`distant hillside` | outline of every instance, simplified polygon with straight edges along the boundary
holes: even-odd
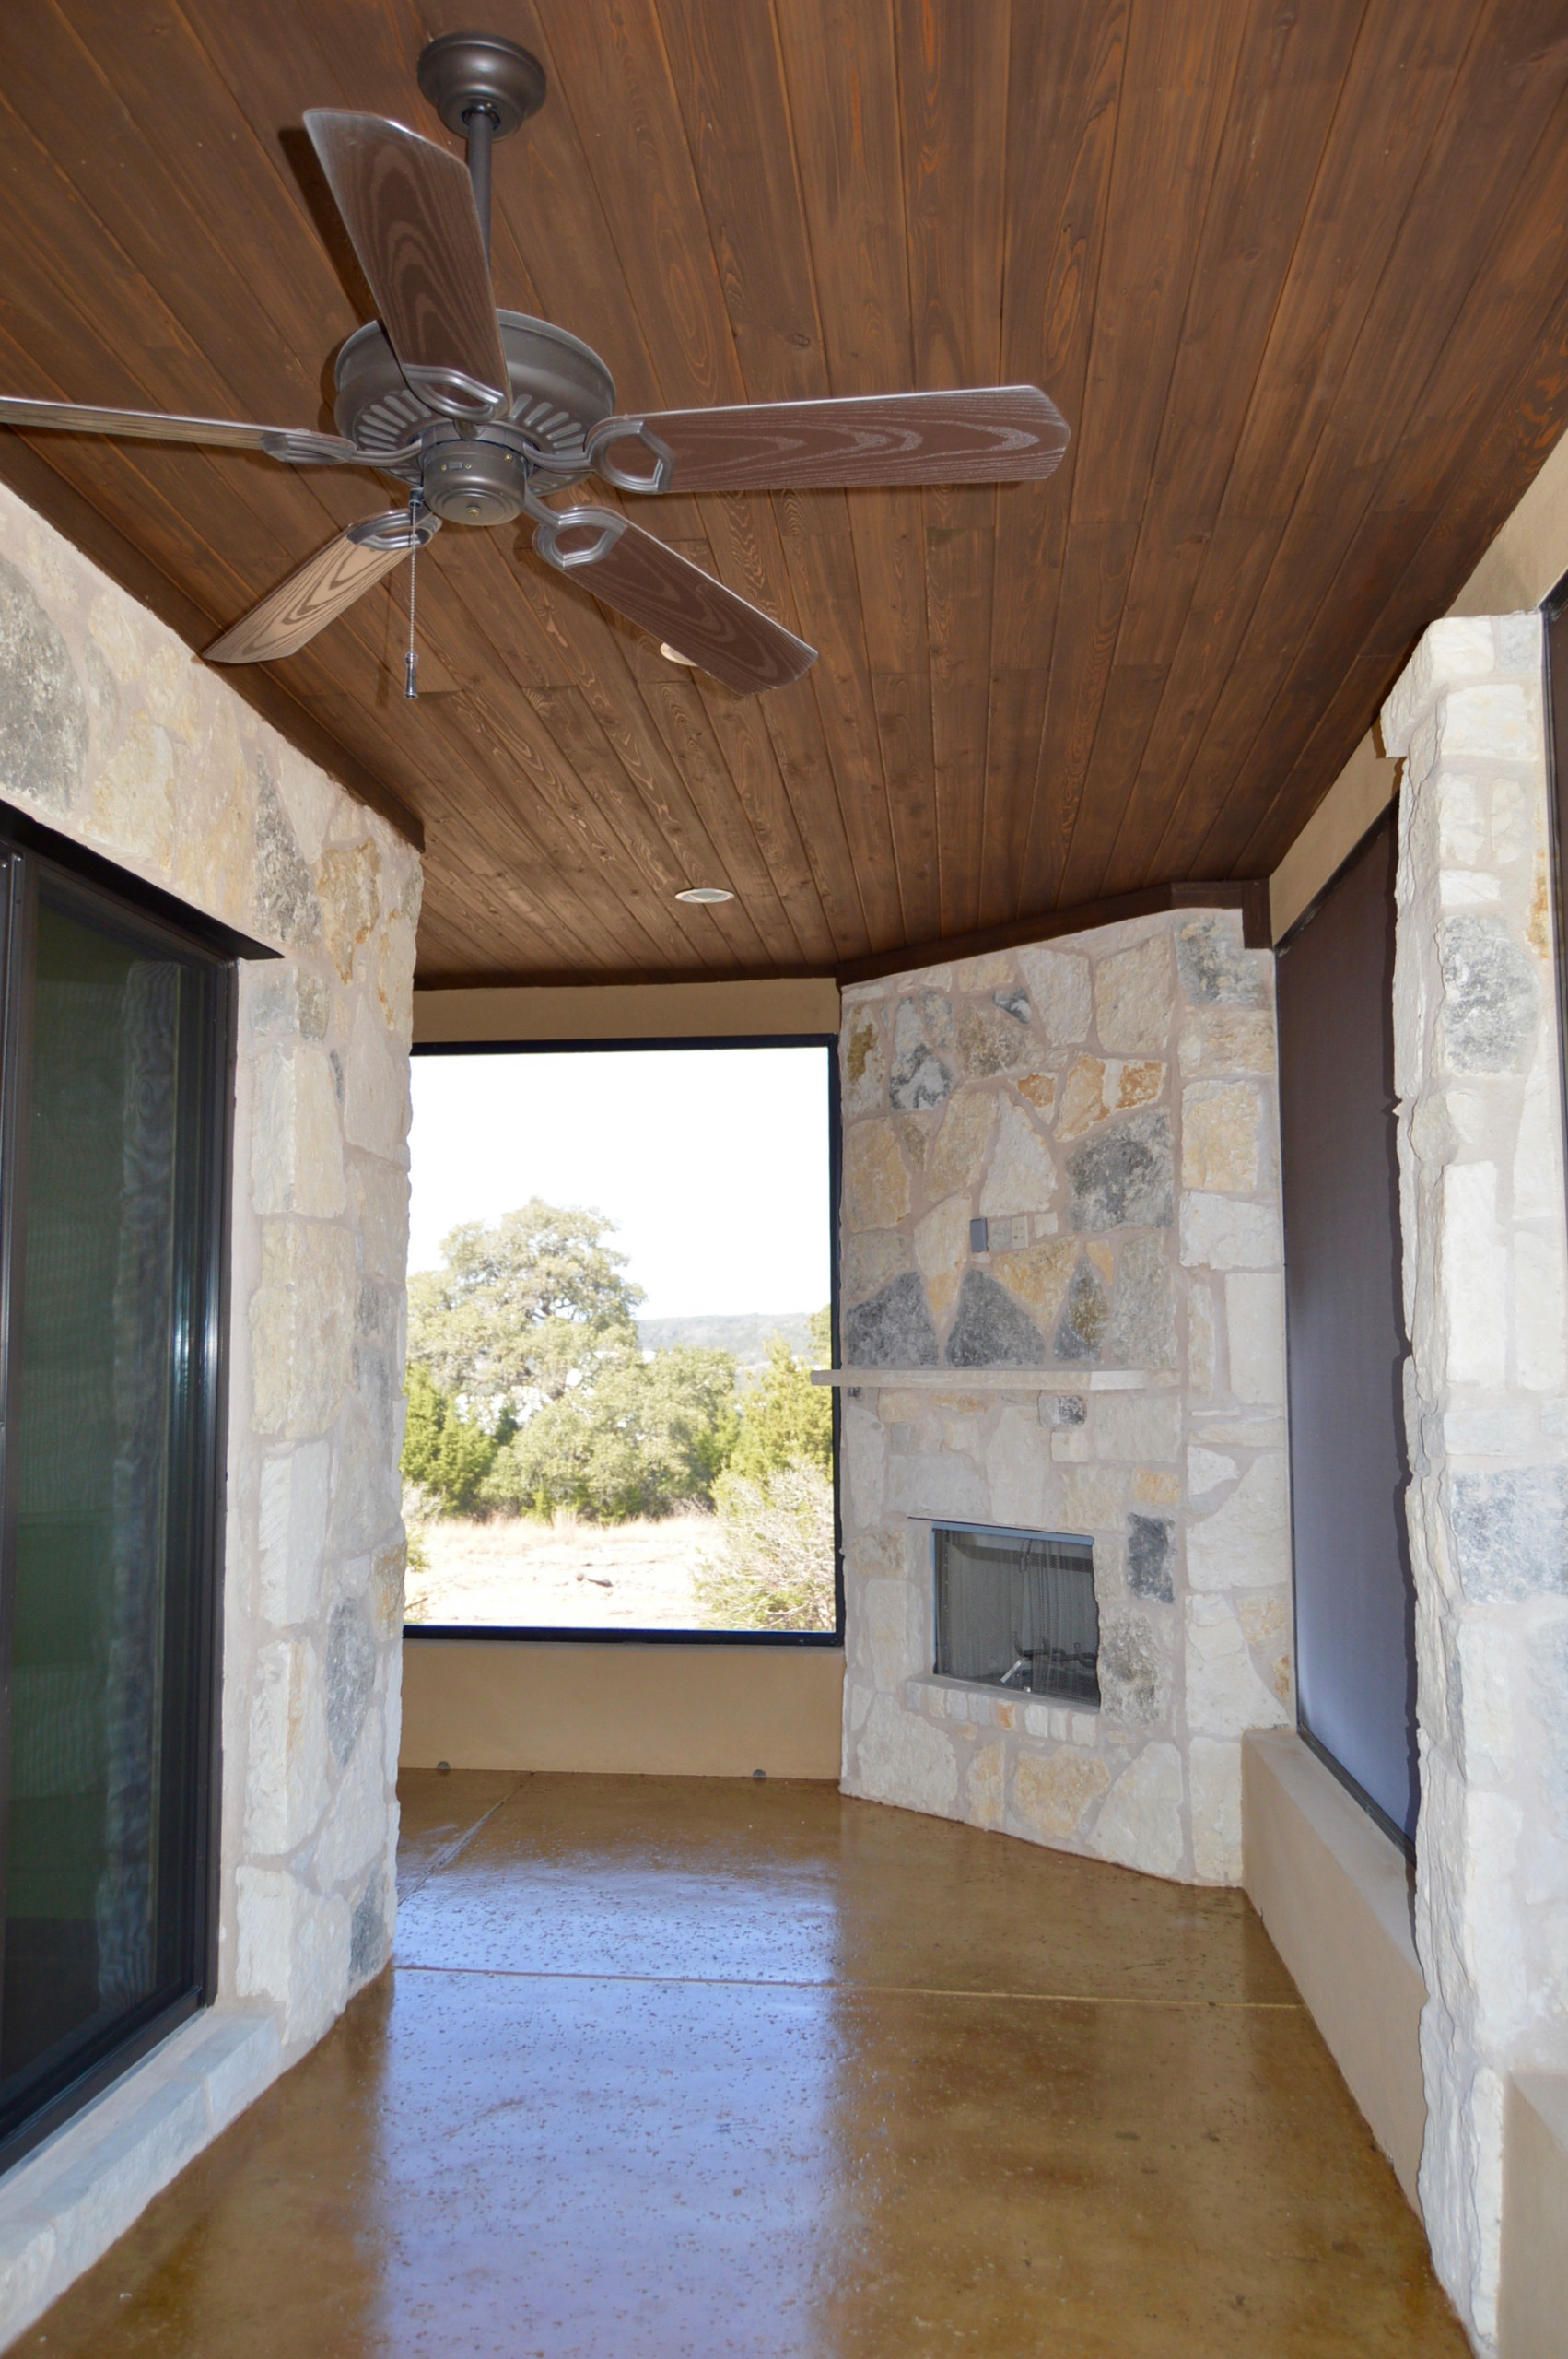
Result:
[[[743,1367],[760,1367],[766,1363],[767,1340],[776,1333],[783,1336],[794,1353],[809,1360],[812,1355],[808,1313],[802,1312],[695,1316],[638,1320],[637,1329],[643,1348],[656,1350],[685,1344],[728,1351]]]

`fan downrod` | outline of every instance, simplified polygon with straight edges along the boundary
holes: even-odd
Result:
[[[452,32],[437,37],[422,51],[417,68],[418,87],[447,129],[467,141],[468,163],[486,253],[490,246],[490,158],[493,140],[513,135],[544,103],[546,93],[545,69],[532,53],[502,36],[483,32]]]

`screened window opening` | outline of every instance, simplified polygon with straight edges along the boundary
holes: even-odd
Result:
[[[825,1039],[416,1050],[413,1079],[407,1416],[403,1467],[410,1557],[405,1625],[415,1637],[460,1632],[735,1639],[766,1644],[832,1643],[840,1627],[835,1469],[836,1393],[812,1378],[834,1360],[833,1223],[837,1042]]]
[[[229,968],[173,931],[28,854],[6,855],[9,939],[5,972],[3,1136],[4,1380],[6,1408],[0,1569],[6,1704],[0,1886],[0,2156],[9,2159],[206,1995],[217,1426],[216,1371],[226,1130]]]
[[[1087,1538],[938,1527],[933,1534],[936,1593],[935,1672],[941,1675],[1095,1707],[1101,1702],[1097,1675],[1098,1620],[1094,1583],[1092,1543]]]

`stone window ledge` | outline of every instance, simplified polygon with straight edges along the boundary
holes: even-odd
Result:
[[[813,1383],[855,1391],[928,1389],[947,1391],[998,1391],[1050,1393],[1129,1391],[1174,1387],[1179,1379],[1174,1371],[991,1367],[974,1368],[920,1367],[899,1368],[877,1366],[812,1370]]]
[[[904,1684],[904,1700],[908,1707],[930,1718],[964,1721],[1033,1737],[1093,1746],[1098,1742],[1098,1710],[1055,1703],[1044,1698],[1006,1693],[993,1686],[932,1674],[908,1678]]]
[[[125,2232],[148,2202],[277,2076],[282,2060],[278,2013],[270,2007],[228,2005],[202,2011],[0,2178],[0,2348],[6,2348]]]

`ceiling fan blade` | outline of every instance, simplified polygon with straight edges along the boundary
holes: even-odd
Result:
[[[205,661],[223,663],[252,663],[277,659],[294,653],[390,571],[415,545],[423,546],[439,528],[439,520],[427,512],[411,523],[408,510],[395,510],[351,526],[305,563],[204,651]]]
[[[1048,396],[1034,386],[1021,385],[946,392],[845,398],[680,411],[604,420],[588,437],[589,460],[596,472],[623,490],[645,492],[950,485],[1046,478],[1055,470],[1071,436],[1067,424]],[[641,444],[645,461],[636,469],[609,455],[616,444]]]
[[[757,693],[795,681],[816,659],[816,651],[687,559],[613,511],[586,507],[554,511],[536,529],[533,546],[555,569],[573,578],[596,597],[738,693]]]
[[[303,119],[377,304],[379,315],[409,383],[435,408],[462,418],[487,418],[509,407],[509,384],[485,245],[468,172],[457,156],[377,115],[310,109]]]
[[[0,426],[17,428],[42,428],[170,442],[261,451],[273,458],[293,464],[366,464],[364,456],[350,440],[310,430],[94,406],[0,395]]]

